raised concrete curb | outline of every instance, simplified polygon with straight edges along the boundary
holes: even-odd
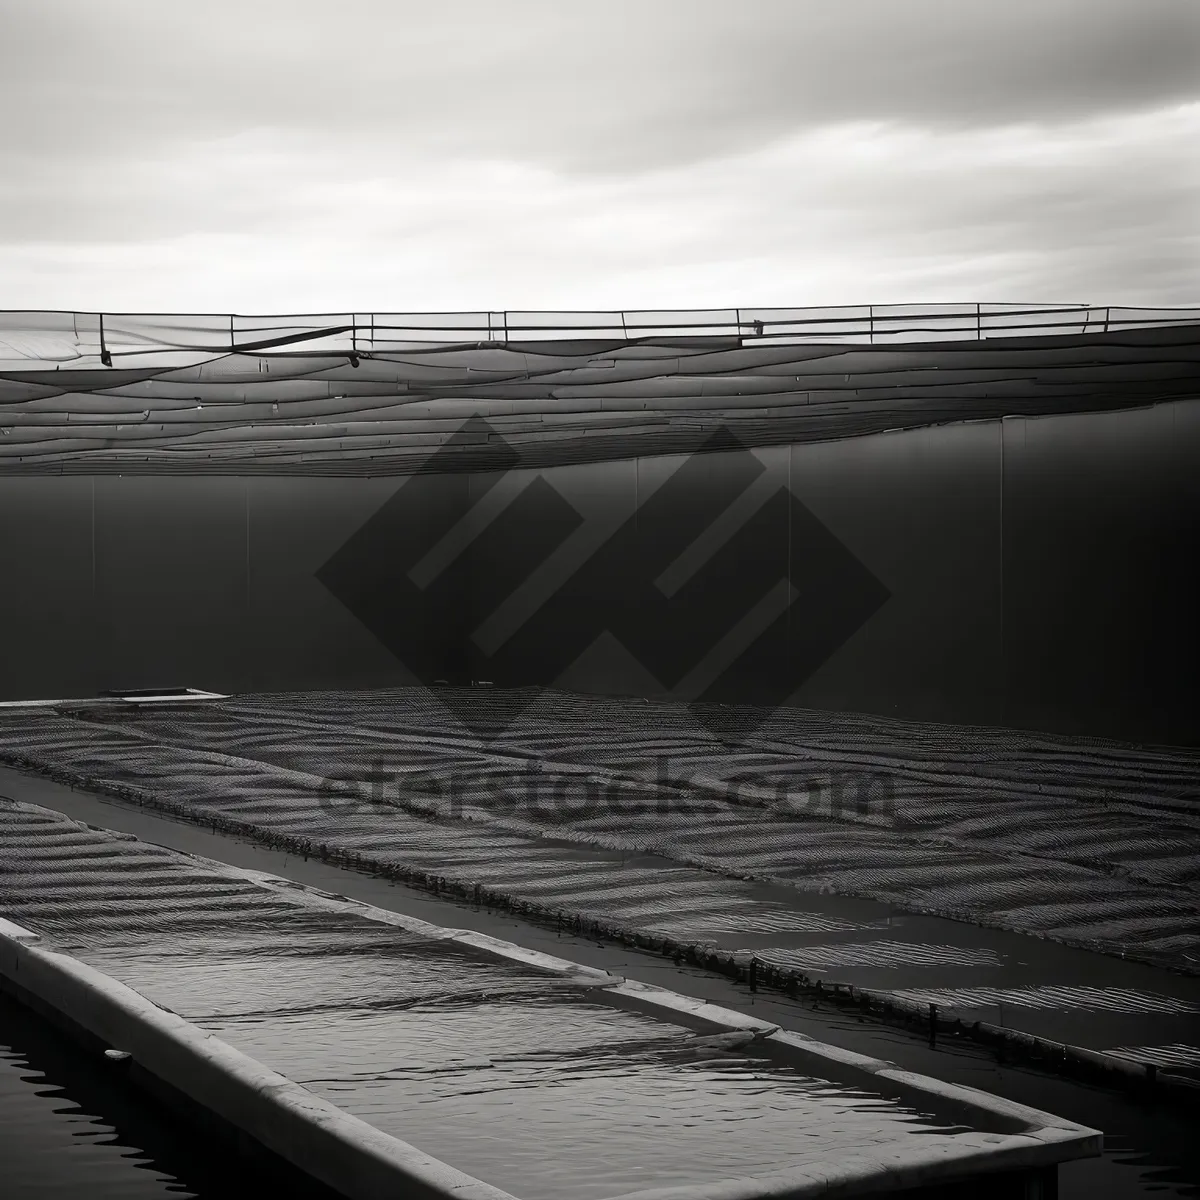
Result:
[[[351,1200],[396,1200],[397,1195],[416,1200],[515,1200],[508,1193],[465,1174],[345,1112],[115,980],[68,955],[43,948],[40,936],[0,918],[0,988],[21,1000],[31,1000],[115,1050],[130,1055],[130,1064],[243,1132],[260,1145]]]
[[[839,1049],[739,1013],[477,933],[448,929],[259,872],[192,855],[187,857],[218,874],[240,877],[304,905],[381,922],[559,977],[566,985],[588,988],[589,999],[714,1036],[714,1049],[749,1049],[814,1076],[891,1098],[952,1125],[971,1125],[976,1132],[955,1138],[916,1138],[913,1148],[871,1149],[817,1169],[806,1167],[760,1176],[642,1192],[618,1200],[797,1200],[818,1196],[857,1196],[929,1187],[986,1174],[1048,1181],[1059,1162],[1100,1154],[1103,1136],[1097,1131],[970,1089],[901,1071],[894,1064]],[[267,1151],[352,1200],[442,1200],[516,1200],[511,1195],[459,1171],[339,1109],[92,967],[41,945],[39,935],[0,919],[0,986],[109,1048],[130,1055],[130,1067],[242,1132]]]
[[[895,1064],[831,1046],[751,1016],[536,951],[483,934],[444,928],[267,874],[204,860],[205,864],[271,888],[282,889],[303,902],[329,910],[348,911],[559,975],[567,982],[592,988],[589,999],[707,1034],[745,1036],[744,1044],[774,1060],[814,1076],[883,1095],[950,1122],[975,1125],[990,1143],[986,1148],[957,1146],[931,1138],[920,1153],[865,1154],[855,1161],[843,1160],[835,1173],[796,1172],[632,1195],[616,1200],[779,1200],[820,1195],[855,1195],[935,1185],[978,1172],[1026,1172],[1053,1167],[1060,1162],[1099,1155],[1103,1146],[1102,1133],[1049,1114],[970,1088],[901,1070]]]

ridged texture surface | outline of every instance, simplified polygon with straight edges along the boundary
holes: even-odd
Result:
[[[791,888],[870,896],[892,904],[1010,927],[1186,969],[1200,958],[1200,753],[999,730],[908,724],[852,715],[781,709],[741,743],[715,737],[680,703],[637,703],[553,693],[455,691],[452,707],[484,736],[468,733],[430,691],[415,689],[245,697],[172,711],[151,707],[97,710],[82,719],[43,710],[11,710],[0,718],[0,748],[89,775],[156,790],[196,807],[238,814],[265,829],[292,830],[362,850],[392,848],[431,870],[458,870],[490,884],[533,870],[523,890],[616,914],[732,918],[746,931],[729,876],[780,882]],[[618,875],[594,850],[671,857],[679,866]],[[831,811],[831,780],[863,780],[865,803]],[[547,837],[579,848],[570,883],[561,878],[561,848],[547,845]],[[763,913],[766,930],[783,920]]]
[[[1200,363],[1200,311],[1012,305],[952,305],[657,313],[343,314],[323,317],[145,316],[0,311],[0,473],[406,474],[418,470],[436,451],[439,471],[534,467],[696,451],[725,429],[746,446],[782,445],[953,421],[1137,407],[1196,394]]]
[[[452,710],[424,688],[374,692],[251,696],[180,706],[97,705],[72,711],[8,710],[0,720],[0,757],[112,788],[197,821],[435,886],[443,879],[549,919],[583,917],[672,945],[739,953],[785,971],[882,991],[988,1020],[1017,1011],[1021,1027],[1053,1040],[1090,1047],[1195,1041],[1200,982],[1138,965],[1135,960],[1194,974],[1200,952],[1198,754],[986,729],[906,724],[850,715],[779,709],[740,742],[709,733],[686,706],[477,689],[453,695]],[[857,771],[890,779],[891,803],[848,813],[794,806],[795,799],[825,796],[831,774]],[[218,892],[206,901],[215,913],[238,901]],[[948,915],[975,925],[903,916],[905,912]],[[1106,953],[1064,955],[1055,941]],[[129,904],[143,903],[132,878]],[[472,735],[457,720],[470,711]]]

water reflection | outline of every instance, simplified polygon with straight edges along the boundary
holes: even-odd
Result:
[[[281,1193],[267,1173],[226,1155],[221,1148],[195,1138],[185,1124],[164,1116],[154,1103],[113,1077],[107,1067],[27,1010],[0,995],[0,1159],[4,1200],[95,1200],[254,1200]],[[289,1189],[288,1200],[332,1200],[315,1189],[302,1197]]]
[[[5,1163],[5,1194],[13,1200],[42,1197],[48,1200],[85,1195],[116,1200],[140,1200],[152,1197],[197,1197],[201,1195],[155,1161],[137,1141],[98,1113],[95,1103],[82,1102],[78,1091],[62,1084],[60,1074],[48,1074],[46,1035],[8,1004],[0,1000],[0,1157]]]

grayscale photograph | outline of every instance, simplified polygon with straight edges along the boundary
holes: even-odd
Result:
[[[10,1200],[1200,1200],[1200,0],[0,0],[0,1194]]]

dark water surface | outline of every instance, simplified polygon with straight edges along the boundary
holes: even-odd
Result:
[[[163,1122],[149,1105],[115,1085],[108,1072],[33,1014],[0,996],[0,1161],[3,1165],[3,1194],[10,1200],[84,1196],[120,1200],[170,1196],[214,1198],[237,1193],[229,1179],[214,1187],[213,1170],[201,1171],[183,1142],[184,1131]]]
[[[230,1155],[207,1139],[199,1140],[184,1122],[162,1111],[153,1100],[114,1077],[106,1061],[93,1057],[34,1013],[0,995],[0,1194],[7,1200],[143,1200],[168,1196],[196,1200],[262,1200],[266,1196],[303,1200],[331,1200],[327,1193],[286,1191],[264,1171]]]

